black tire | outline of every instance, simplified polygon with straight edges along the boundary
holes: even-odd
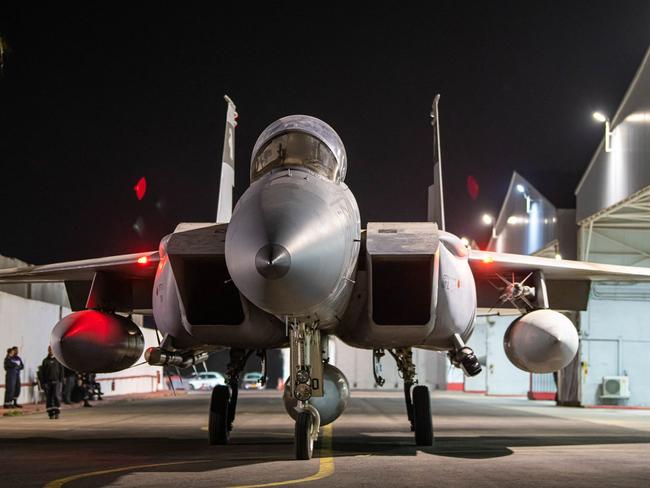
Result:
[[[413,388],[412,397],[413,395],[413,419],[415,430],[415,437],[416,445],[421,446],[433,446],[433,429],[431,411],[429,390],[427,386],[420,385]]]
[[[313,442],[311,432],[312,434],[313,418],[309,412],[300,412],[297,417],[295,425],[295,449],[296,459],[301,460],[308,460],[312,458],[313,450]]]
[[[209,422],[208,430],[209,434],[209,443],[212,445],[227,445],[229,440],[228,417],[228,413],[230,396],[230,391],[228,386],[218,385],[213,389],[210,403]]]

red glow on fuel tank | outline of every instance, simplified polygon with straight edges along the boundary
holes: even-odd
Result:
[[[468,194],[472,200],[476,200],[478,198],[479,194],[479,185],[476,179],[471,175],[467,177],[466,185]]]
[[[142,200],[146,194],[147,186],[146,178],[145,177],[141,177],[138,181],[134,188],[135,193],[138,200]]]

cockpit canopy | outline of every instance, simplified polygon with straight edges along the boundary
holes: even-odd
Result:
[[[305,115],[293,115],[279,119],[267,127],[259,136],[254,146],[251,163],[251,182],[273,169],[280,167],[304,167],[336,183],[344,181],[347,168],[347,159],[345,149],[339,136],[328,124],[316,118]]]

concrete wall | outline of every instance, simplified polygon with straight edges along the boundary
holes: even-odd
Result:
[[[621,405],[650,406],[650,382],[648,376],[647,356],[650,345],[650,283],[604,283],[593,283],[587,312],[581,313],[581,378],[581,404],[586,405],[610,404]],[[603,376],[619,376],[629,376],[631,395],[628,400],[609,400],[600,398],[602,380]]]
[[[464,379],[464,391],[483,392],[489,395],[524,395],[529,391],[530,374],[516,368],[508,359],[503,348],[503,339],[505,332],[517,315],[477,316],[474,333],[468,342],[469,346],[473,348],[483,367],[483,371],[477,376]]]
[[[26,403],[41,399],[37,388],[30,385],[36,381],[37,369],[46,355],[52,328],[62,317],[70,313],[70,309],[52,304],[20,297],[0,291],[0,352],[3,358],[8,347],[17,346],[26,368],[21,372],[22,387],[19,402]],[[155,391],[165,387],[164,382],[159,379],[162,369],[144,365],[120,372],[98,375],[104,391],[108,395]],[[143,329],[146,346],[157,344],[154,331],[149,329]],[[4,374],[0,381],[0,395],[4,396]]]

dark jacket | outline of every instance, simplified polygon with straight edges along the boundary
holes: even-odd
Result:
[[[64,374],[64,369],[63,367],[54,356],[47,356],[43,361],[39,371],[39,380],[41,383],[58,382],[62,382]]]
[[[17,372],[17,365],[15,361],[14,363],[13,357],[7,355],[4,360],[4,367],[5,371],[10,372]]]
[[[22,360],[19,356],[15,355],[16,356],[13,356],[12,360],[16,366],[17,371],[23,370],[24,368],[24,364]]]

